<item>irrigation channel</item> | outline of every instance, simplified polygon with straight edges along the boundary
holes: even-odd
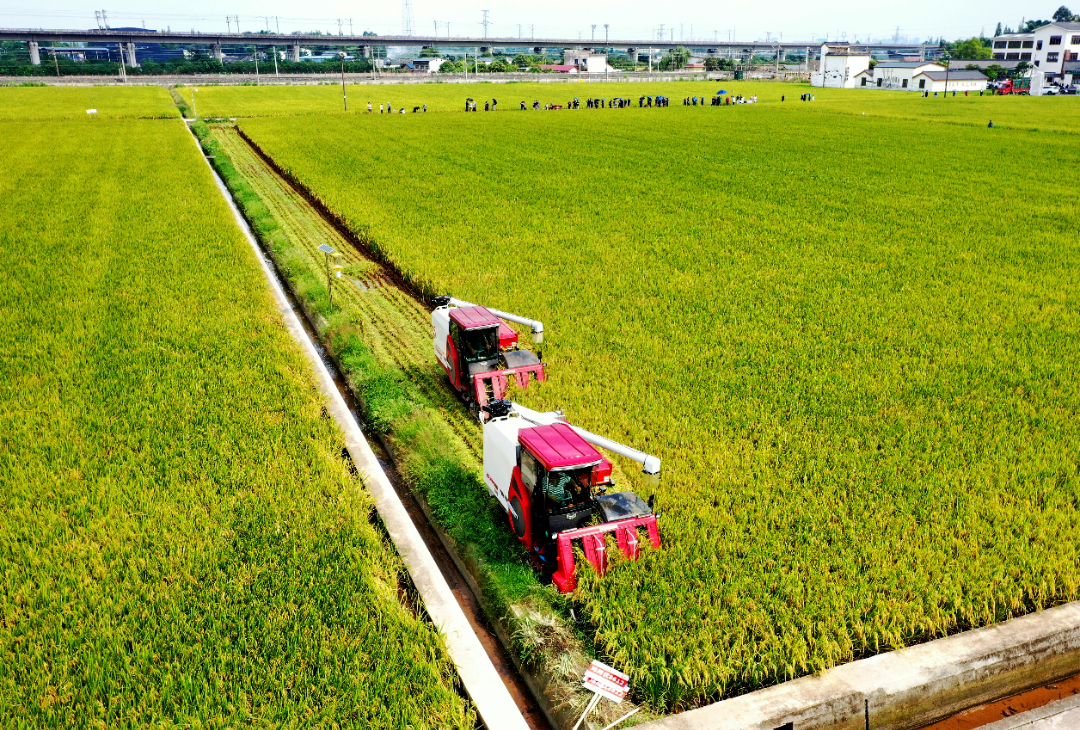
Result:
[[[323,258],[317,247],[327,244],[343,254],[346,285],[335,288],[335,301],[346,300],[365,316],[364,339],[378,358],[389,358],[399,365],[434,403],[440,404],[442,416],[469,453],[480,459],[480,431],[444,383],[441,372],[433,372],[427,310],[399,281],[394,273],[373,260],[357,247],[331,222],[322,217],[290,183],[279,175],[242,139],[234,126],[213,126],[213,134],[239,172],[271,212],[287,236],[317,263]],[[475,633],[531,730],[552,730],[550,725],[507,651],[490,626],[470,586],[428,520],[419,503],[401,479],[384,445],[366,429],[365,436]],[[286,293],[354,418],[363,425],[362,412],[350,387],[321,344],[309,320],[286,286]]]

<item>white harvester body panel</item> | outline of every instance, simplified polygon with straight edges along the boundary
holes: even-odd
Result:
[[[508,495],[513,477],[513,472],[519,462],[519,443],[518,432],[523,428],[528,428],[534,425],[526,420],[518,418],[501,418],[486,421],[483,428],[483,465],[486,483],[489,491],[506,509],[510,508]]]
[[[450,331],[450,326],[449,309],[445,307],[440,307],[432,311],[433,341],[435,355],[440,364],[446,369],[450,369],[450,365],[446,350],[447,343]]]

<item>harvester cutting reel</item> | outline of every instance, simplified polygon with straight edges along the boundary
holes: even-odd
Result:
[[[561,411],[541,413],[503,399],[484,406],[489,418],[484,425],[484,472],[488,490],[506,508],[511,529],[528,550],[533,563],[563,593],[573,592],[576,584],[573,542],[580,539],[586,558],[601,576],[608,570],[606,535],[613,532],[618,548],[627,559],[638,558],[640,529],[655,549],[661,546],[652,496],[647,503],[631,491],[612,492],[611,463],[596,450],[596,446],[641,463],[646,485],[659,484],[660,459],[569,424]]]
[[[486,404],[504,398],[511,381],[524,390],[533,378],[540,382],[545,381],[545,365],[542,361],[542,354],[519,348],[518,335],[506,322],[515,322],[529,327],[535,344],[542,344],[544,328],[541,322],[446,296],[439,296],[432,300],[433,345],[436,357],[450,381],[475,417],[482,422],[487,419]]]

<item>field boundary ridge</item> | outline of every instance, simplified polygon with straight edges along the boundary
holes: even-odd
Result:
[[[817,675],[804,677],[639,726],[644,730],[862,730],[907,730],[923,726],[974,706],[1017,693],[1075,673],[1080,663],[1080,600],[992,625],[838,666]]]

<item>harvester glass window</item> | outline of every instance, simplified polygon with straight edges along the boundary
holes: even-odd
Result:
[[[580,469],[549,472],[545,475],[543,480],[545,501],[549,511],[565,509],[589,501],[591,496],[589,486],[591,479],[592,466]]]
[[[467,362],[476,362],[493,359],[499,357],[498,338],[498,327],[475,329],[462,331],[463,354]]]
[[[534,492],[537,480],[537,476],[543,471],[535,458],[522,448],[521,457],[521,468],[520,466],[522,481],[530,494]]]

